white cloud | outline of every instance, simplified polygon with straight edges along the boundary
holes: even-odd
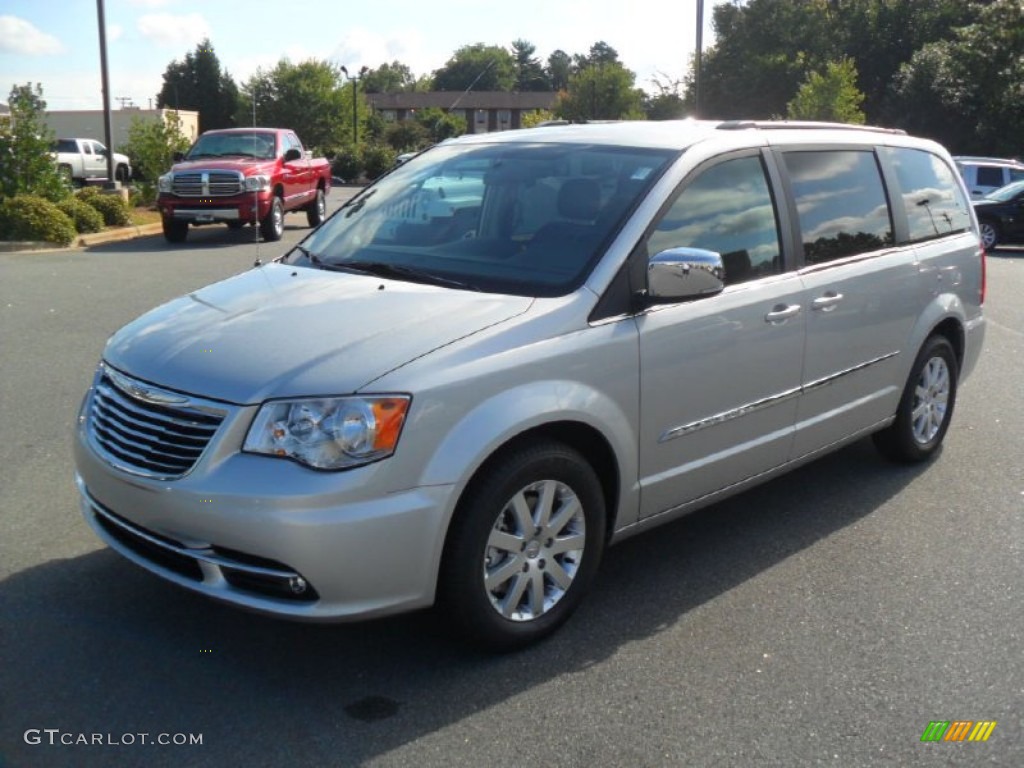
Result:
[[[116,24],[111,24],[107,26],[106,38],[108,43],[118,41],[123,35],[123,26]]]
[[[128,0],[130,5],[138,7],[153,9],[170,5],[172,0]]]
[[[211,36],[209,24],[200,13],[192,13],[185,15],[159,14],[149,14],[141,16],[137,23],[137,28],[143,37],[163,46],[193,45]]]
[[[15,16],[5,15],[0,17],[0,53],[13,53],[25,55],[50,55],[64,53],[64,47],[58,39],[52,35],[42,32],[31,23]]]
[[[357,71],[363,66],[374,69],[385,63],[397,60],[410,67],[416,76],[427,74],[441,67],[452,52],[440,55],[425,49],[423,37],[417,30],[395,30],[386,36],[375,33],[361,27],[357,27],[350,30],[335,47],[329,58],[337,64],[347,66],[350,71]]]

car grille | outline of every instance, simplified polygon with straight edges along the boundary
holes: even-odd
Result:
[[[139,383],[107,369],[96,383],[89,413],[89,431],[92,441],[113,465],[130,472],[165,479],[180,477],[194,466],[225,416],[225,411],[206,406],[198,407],[186,398]],[[162,396],[182,403],[164,404],[153,401]]]
[[[241,173],[232,171],[196,171],[175,173],[173,177],[172,190],[175,195],[183,197],[220,197],[237,195],[243,191],[243,177]]]

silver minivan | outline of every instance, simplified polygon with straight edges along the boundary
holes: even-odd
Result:
[[[946,150],[896,131],[817,124],[679,121],[568,125],[463,137],[416,156],[367,188],[283,257],[158,307],[112,336],[81,408],[74,444],[82,512],[100,537],[122,555],[174,583],[241,607],[298,620],[342,622],[440,604],[462,633],[495,649],[517,648],[547,635],[570,616],[593,581],[606,546],[710,504],[867,435],[896,461],[925,461],[939,449],[951,419],[958,386],[976,364],[983,341],[984,258],[967,192]]]

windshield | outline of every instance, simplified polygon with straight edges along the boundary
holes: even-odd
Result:
[[[305,241],[287,260],[290,264],[367,272],[393,278],[448,284],[475,290],[533,296],[561,296],[579,286],[629,213],[678,151],[577,144],[525,143],[441,144],[401,165],[350,202]]]
[[[239,156],[267,159],[273,159],[276,155],[276,135],[271,132],[259,132],[253,131],[202,135],[189,151],[186,157],[187,160],[203,158]]]
[[[1007,202],[1011,200],[1015,197],[1024,192],[1024,181],[1017,181],[994,191],[986,196],[987,199],[999,202]]]

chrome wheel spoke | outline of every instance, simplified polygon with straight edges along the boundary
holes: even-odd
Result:
[[[583,550],[585,541],[585,534],[581,533],[576,533],[564,537],[556,538],[552,544],[547,550],[549,554],[556,555],[576,550]]]
[[[493,592],[499,590],[514,576],[522,570],[522,566],[517,558],[509,558],[509,560],[503,563],[493,570],[485,572],[485,585],[489,592]]]
[[[509,505],[514,515],[519,531],[522,535],[526,536],[532,533],[534,526],[532,512],[526,498],[525,493],[528,489],[523,489],[511,499]]]
[[[573,496],[569,499],[567,499],[561,508],[550,522],[547,528],[552,535],[556,535],[562,531],[570,521],[583,512],[577,497]]]
[[[567,590],[572,582],[574,574],[567,572],[560,562],[553,560],[549,562],[549,566],[546,572],[556,586],[563,590]]]
[[[501,602],[501,611],[504,616],[511,619],[517,611],[523,595],[530,582],[530,578],[527,574],[519,573],[516,576],[509,590]]]
[[[542,572],[534,572],[530,574],[530,596],[531,616],[528,618],[535,618],[543,614],[546,611],[545,600],[544,577]]]
[[[558,488],[557,483],[550,481],[546,481],[542,484],[536,507],[534,518],[536,526],[543,529],[547,527],[551,518],[551,514],[557,499],[557,492]]]
[[[491,532],[488,541],[488,547],[496,549],[504,552],[517,554],[522,551],[524,544],[524,538],[520,535],[506,532],[501,530],[496,529]]]

